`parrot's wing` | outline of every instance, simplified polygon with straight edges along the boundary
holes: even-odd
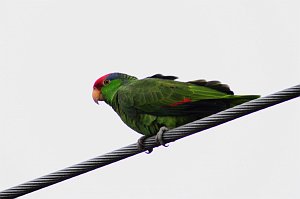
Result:
[[[120,108],[128,114],[145,113],[160,116],[179,116],[195,114],[199,114],[208,115],[225,109],[229,107],[229,101],[227,99],[234,95],[226,93],[204,86],[200,86],[193,82],[187,83],[163,79],[153,78],[147,78],[123,86],[118,90],[117,98]]]

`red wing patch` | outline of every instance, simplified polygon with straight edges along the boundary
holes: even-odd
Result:
[[[175,103],[168,105],[174,107],[179,105],[191,102],[193,101],[189,98],[184,98],[184,99],[178,102],[175,102]]]

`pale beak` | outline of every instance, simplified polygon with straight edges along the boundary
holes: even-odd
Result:
[[[96,104],[99,104],[98,101],[103,101],[104,100],[102,95],[101,90],[100,90],[96,88],[94,88],[92,93],[92,97],[93,99]]]

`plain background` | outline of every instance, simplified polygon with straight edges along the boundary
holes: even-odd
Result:
[[[97,78],[109,72],[122,72],[142,78],[158,73],[178,76],[183,81],[199,79],[219,80],[230,85],[236,94],[255,94],[266,95],[299,84],[300,68],[300,1],[266,0],[221,0],[149,1],[137,0],[117,1],[31,0],[1,0],[0,5],[0,116],[0,191],[135,142],[141,136],[125,126],[109,106],[103,103],[97,106],[91,98],[92,85]],[[144,153],[27,195],[23,198],[164,198],[300,198],[300,102],[298,98],[205,131],[173,143],[167,148],[157,148],[150,156]]]

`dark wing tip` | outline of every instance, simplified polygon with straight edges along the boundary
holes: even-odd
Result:
[[[161,74],[156,74],[154,75],[146,78],[154,78],[161,79],[174,80],[179,78],[175,76],[165,76]]]
[[[219,81],[213,80],[215,81],[207,81],[202,79],[200,80],[188,81],[190,82],[187,82],[195,85],[208,87],[225,93],[232,95],[235,93],[229,89],[231,88],[226,84],[223,84]]]

